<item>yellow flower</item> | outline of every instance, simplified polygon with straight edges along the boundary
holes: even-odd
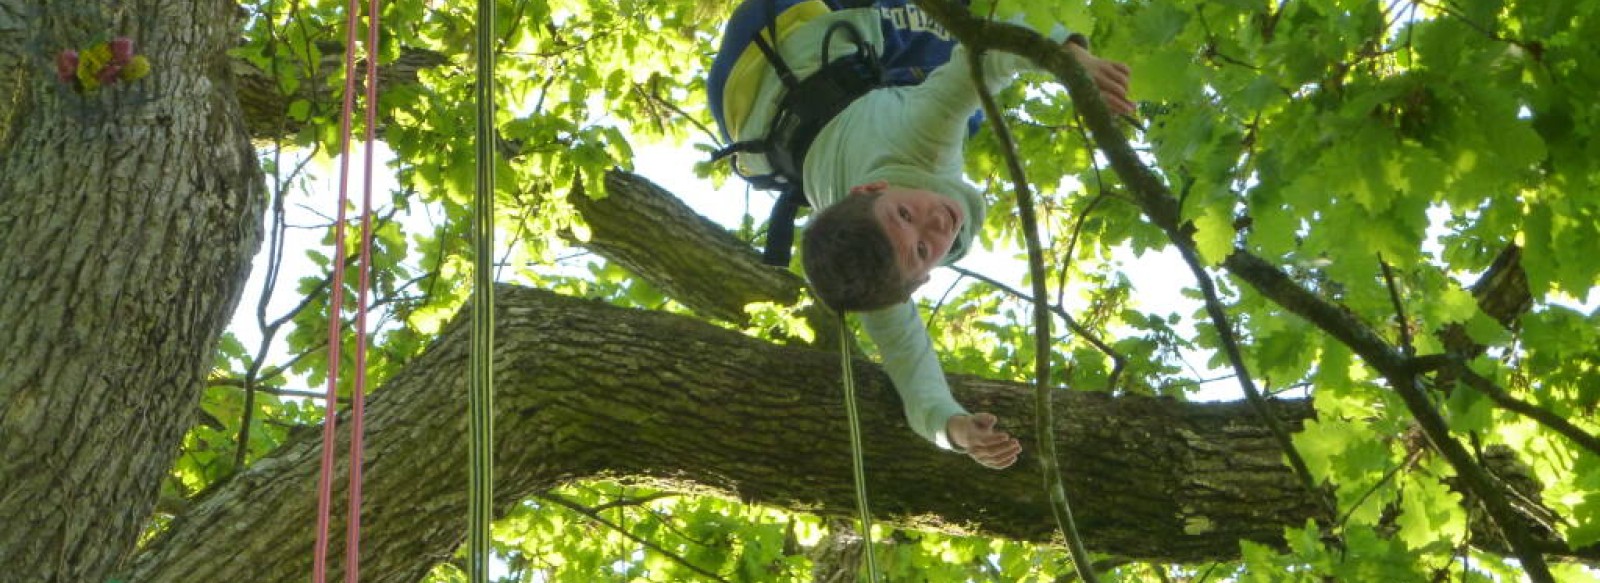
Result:
[[[109,46],[105,43],[100,43],[81,52],[77,72],[77,77],[84,91],[95,91],[100,85],[97,75],[100,70],[109,64],[112,55]]]
[[[150,72],[150,64],[148,59],[142,55],[133,56],[128,64],[123,67],[119,74],[121,80],[125,82],[132,82],[144,77]]]

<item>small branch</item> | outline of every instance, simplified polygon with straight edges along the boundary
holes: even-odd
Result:
[[[1317,482],[1285,429],[1253,381],[1245,364],[1230,322],[1210,276],[1204,269],[1192,245],[1184,245],[1175,233],[1169,232],[1182,257],[1191,270],[1204,296],[1206,310],[1216,330],[1223,349],[1238,377],[1238,381],[1248,401],[1269,429],[1289,460],[1291,466],[1310,495],[1322,503],[1326,512],[1333,513],[1336,507],[1326,494],[1315,486]]]
[[[1066,540],[1074,565],[1086,583],[1098,583],[1095,570],[1075,525],[1059,468],[1052,404],[1053,387],[1050,381],[1050,313],[1047,300],[1046,277],[1032,194],[1013,139],[1000,110],[984,83],[982,51],[975,48],[967,53],[972,83],[982,103],[985,115],[991,121],[1003,150],[1016,192],[1020,223],[1026,242],[1034,297],[1035,353],[1035,392],[1036,426],[1041,451],[1039,457],[1052,512]]]
[[[619,525],[601,516],[597,510],[589,508],[558,495],[551,493],[536,494],[537,498],[559,505],[612,529],[627,538],[691,570],[708,579],[728,583],[727,579],[720,576],[715,573],[695,565],[683,557],[671,552],[652,542],[636,535]]]
[[[957,271],[963,276],[959,277],[949,285],[939,298],[930,311],[924,328],[931,334],[934,329],[937,317],[939,313],[945,305],[950,295],[961,282],[961,278],[967,275],[959,270]]]
[[[1453,372],[1469,387],[1487,396],[1500,407],[1523,415],[1536,421],[1564,436],[1594,454],[1600,455],[1600,439],[1552,412],[1512,396],[1503,388],[1474,371],[1463,362],[1457,361],[1453,363]]]
[[[1343,527],[1354,513],[1368,498],[1384,485],[1389,482],[1402,470],[1413,466],[1420,458],[1423,450],[1419,449],[1410,453],[1403,462],[1389,469],[1380,480],[1365,491],[1336,522],[1339,527]]]
[[[313,391],[307,391],[256,386],[251,388],[252,391],[278,396],[312,399],[320,400],[326,397],[325,392]],[[246,388],[243,379],[231,378],[207,380],[207,386],[214,387],[221,387],[241,389]]]
[[[1108,558],[1093,563],[1092,566],[1094,572],[1109,571],[1130,564],[1131,560],[1120,558]],[[1052,583],[1072,583],[1084,576],[1085,572],[1075,571],[1074,572],[1061,575],[1054,579]],[[1092,575],[1084,580],[1090,581],[1094,580]]]
[[[1467,486],[1483,503],[1493,522],[1505,536],[1531,580],[1541,583],[1553,583],[1554,579],[1542,554],[1534,545],[1527,528],[1519,522],[1504,492],[1494,484],[1486,470],[1474,460],[1461,444],[1450,435],[1448,426],[1416,376],[1399,371],[1385,375],[1435,448],[1454,468]]]
[[[712,130],[698,119],[691,116],[670,100],[663,99],[653,92],[647,92],[639,83],[633,83],[634,89],[640,96],[653,102],[658,106],[666,108],[691,123],[709,138],[719,149],[724,145],[717,133]]]
[[[1108,381],[1108,389],[1114,389],[1117,381],[1125,366],[1127,359],[1099,338],[1090,330],[1083,326],[1059,305],[1050,305],[1049,310],[1065,321],[1070,329],[1112,359],[1114,365]],[[1034,298],[999,281],[982,274],[953,265],[950,268],[965,277],[970,277],[978,280],[1026,302],[1035,303]]]
[[[1399,335],[1404,354],[1409,357],[1415,355],[1415,350],[1410,330],[1410,325],[1390,265],[1379,256],[1379,262],[1388,290],[1389,296],[1397,316],[1399,331]]]

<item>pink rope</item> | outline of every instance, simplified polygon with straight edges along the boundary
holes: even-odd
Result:
[[[362,506],[362,476],[364,445],[364,396],[366,389],[366,372],[365,367],[367,347],[366,318],[371,269],[372,199],[377,92],[377,61],[379,6],[379,0],[370,0],[369,5],[366,50],[365,100],[364,159],[364,183],[361,252],[356,323],[358,338],[355,361],[357,368],[353,393],[349,485],[350,498],[346,552],[346,583],[359,583],[360,514]]]
[[[342,339],[341,329],[346,257],[345,230],[349,197],[349,151],[351,139],[351,115],[354,107],[356,27],[359,23],[359,0],[350,0],[347,10],[347,27],[345,68],[346,76],[340,128],[341,144],[340,180],[335,229],[335,250],[329,308],[328,366],[322,460],[319,480],[317,522],[313,576],[314,583],[326,583],[327,551],[331,520],[332,478],[336,435],[337,395]],[[353,395],[351,454],[351,520],[347,536],[347,581],[356,582],[360,501],[359,495],[362,421],[364,411],[365,359],[365,312],[370,254],[370,228],[373,103],[372,83],[374,79],[376,10],[373,18],[369,18],[367,132],[366,178],[362,224],[357,313],[356,384]]]

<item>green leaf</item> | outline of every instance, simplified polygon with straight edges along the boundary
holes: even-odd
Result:
[[[1481,393],[1459,385],[1450,395],[1446,402],[1447,420],[1452,431],[1462,433],[1483,431],[1492,425],[1494,408],[1492,401]]]
[[[1399,527],[1399,539],[1412,549],[1447,552],[1455,546],[1452,541],[1465,540],[1467,520],[1459,495],[1453,492],[1434,474],[1407,473],[1404,490],[1401,499],[1401,508],[1397,523]]]
[[[1452,323],[1466,322],[1479,313],[1477,301],[1471,293],[1454,286],[1450,286],[1437,293],[1423,304],[1422,318],[1434,327]]]
[[[1201,215],[1194,220],[1196,231],[1194,237],[1196,248],[1204,264],[1211,266],[1219,265],[1234,249],[1233,243],[1235,232],[1231,214],[1225,206],[1211,206]]]

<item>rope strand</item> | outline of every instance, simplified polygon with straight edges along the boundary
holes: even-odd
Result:
[[[870,581],[874,583],[878,581],[871,530],[872,524],[866,489],[863,448],[850,349],[850,342],[846,341],[850,333],[843,312],[839,317],[840,327],[841,364],[852,455],[852,465],[855,491],[861,524],[861,533],[864,542],[866,565]]]
[[[344,98],[341,112],[340,133],[341,144],[340,173],[334,238],[335,249],[329,307],[328,364],[322,456],[319,480],[316,538],[314,545],[313,583],[325,583],[327,578],[327,550],[330,538],[332,495],[332,478],[335,454],[337,415],[337,387],[339,379],[342,341],[342,311],[344,296],[346,246],[345,236],[349,195],[349,149],[351,138],[351,115],[354,106],[355,86],[355,50],[360,7],[359,0],[350,0],[347,6]]]
[[[472,345],[469,360],[470,373],[468,402],[469,410],[469,578],[472,583],[487,583],[493,496],[492,355],[494,324],[492,233],[495,153],[493,148],[494,96],[494,0],[479,0],[477,19],[477,78],[476,89],[477,113],[476,131],[477,167],[473,225],[474,243],[474,284]]]
[[[365,112],[363,176],[363,199],[360,246],[358,301],[356,309],[355,383],[352,391],[351,434],[349,450],[349,504],[347,525],[345,574],[347,583],[358,583],[359,578],[364,442],[364,408],[367,383],[366,364],[368,341],[366,319],[371,275],[372,201],[377,92],[377,51],[379,16],[378,0],[369,0],[367,22],[365,92],[364,108]],[[354,53],[352,45],[346,53]]]

